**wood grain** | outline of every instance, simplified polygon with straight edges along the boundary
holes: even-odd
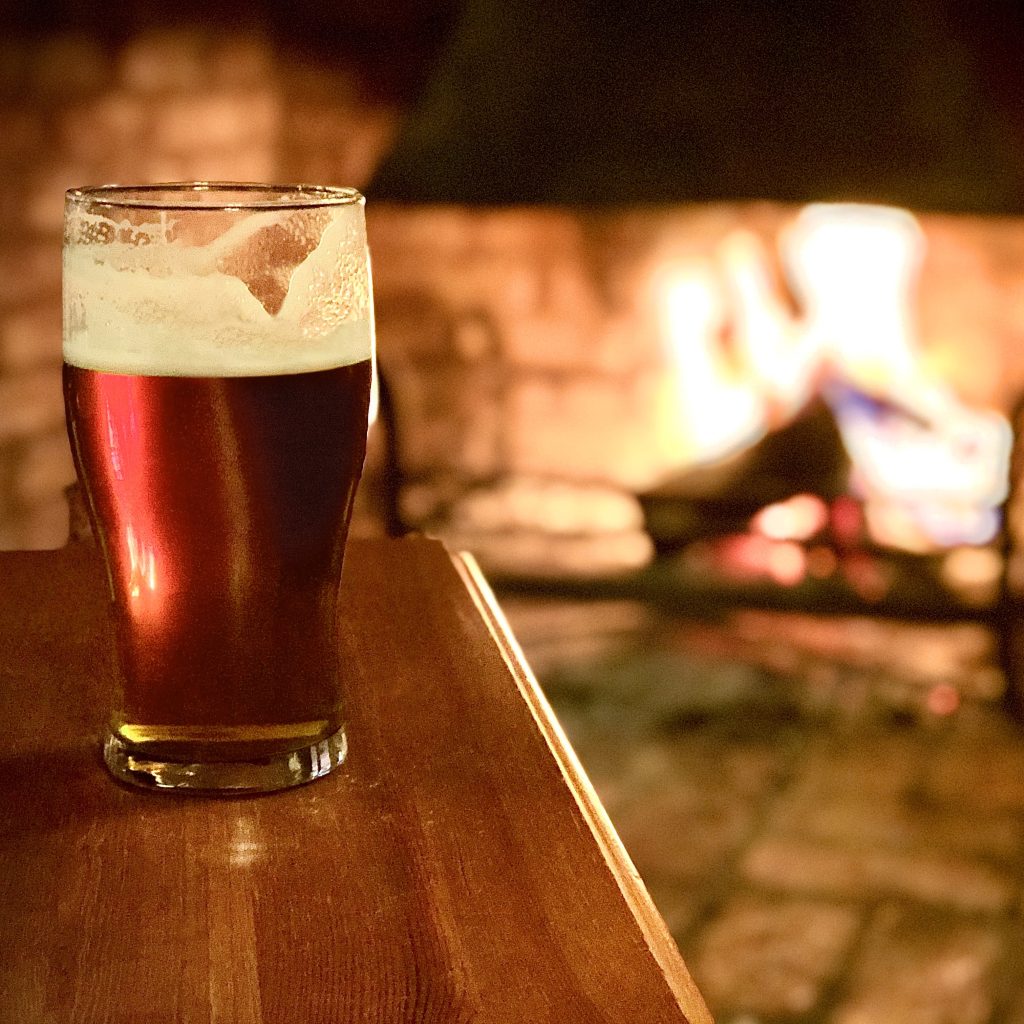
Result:
[[[104,584],[94,551],[77,544],[61,552],[0,553],[0,1022],[99,1024],[323,1024],[611,1022],[710,1022],[703,1002],[472,563],[449,557],[439,543],[417,539],[353,542],[344,579],[350,756],[342,770],[307,787],[256,798],[201,798],[135,791],[110,780],[96,751],[111,678]]]

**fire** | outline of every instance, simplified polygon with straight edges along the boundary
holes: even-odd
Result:
[[[679,456],[688,463],[711,462],[741,449],[790,418],[818,393],[830,406],[852,464],[851,490],[863,502],[868,530],[877,542],[917,551],[990,541],[999,527],[998,507],[1006,495],[1011,432],[1007,419],[992,411],[966,407],[950,387],[928,370],[921,351],[914,311],[918,273],[926,255],[926,238],[915,217],[907,210],[858,204],[814,204],[803,209],[778,237],[778,254],[801,311],[796,315],[783,300],[771,274],[771,256],[761,239],[746,231],[734,231],[719,244],[715,261],[678,265],[662,287],[662,313],[670,357],[676,368],[666,424]],[[771,540],[800,540],[799,505],[764,510],[754,527]]]
[[[883,394],[894,390],[911,399],[928,386],[921,378],[914,337],[911,295],[925,251],[925,238],[915,218],[906,210],[850,204],[832,205],[816,204],[806,208],[781,235],[780,248],[805,312],[802,327],[820,361],[866,390]]]
[[[660,298],[671,361],[681,369],[669,382],[664,397],[666,425],[671,424],[676,429],[662,432],[662,438],[687,460],[710,461],[756,440],[764,431],[764,400],[745,368],[736,365],[718,341],[727,313],[713,267],[706,262],[695,261],[673,267],[664,276]]]

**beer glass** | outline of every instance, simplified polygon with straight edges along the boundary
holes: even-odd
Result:
[[[267,791],[305,782],[332,771],[345,757],[339,630],[339,583],[353,499],[365,455],[374,355],[373,315],[362,195],[351,189],[216,183],[80,188],[67,193],[64,246],[64,395],[73,455],[108,574],[119,686],[104,749],[105,762],[116,778],[150,788]]]

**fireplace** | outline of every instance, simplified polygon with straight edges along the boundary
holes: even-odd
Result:
[[[431,80],[421,88],[456,9],[409,2],[387,17],[357,7],[349,34],[317,46],[310,16],[286,29],[265,10],[241,27],[222,3],[208,20],[162,17],[141,6],[117,28],[67,12],[22,19],[5,45],[1,105],[9,186],[3,191],[0,302],[0,543],[7,547],[59,545],[67,531],[62,490],[72,479],[59,398],[59,242],[61,189],[74,183],[115,178],[311,178],[368,187],[384,399],[356,531],[426,530],[475,551],[492,576],[510,583],[714,592],[729,600],[802,606],[810,602],[911,614],[989,613],[1009,582],[1003,555],[1009,428],[1024,381],[1021,357],[1024,230],[1007,206],[1006,174],[964,180],[960,205],[989,213],[926,213],[957,181],[949,166],[940,188],[914,192],[891,178],[871,190],[869,159],[857,163],[859,179],[827,194],[807,176],[775,191],[820,200],[855,197],[858,204],[717,200],[709,186],[689,188],[702,202],[683,202],[666,175],[642,205],[629,190],[575,193],[543,187],[520,197],[546,202],[471,205],[470,175],[450,179],[446,203],[428,202],[432,171],[415,184],[408,173],[445,84],[464,60],[487,61],[467,45],[472,22],[488,5],[471,3],[458,19]],[[412,56],[399,76],[374,59],[374,45],[401,46]],[[472,97],[462,92],[444,124],[459,124]],[[480,158],[469,145],[447,161],[471,169]],[[637,77],[637,86],[676,81],[660,69]],[[979,109],[980,99],[963,94],[960,112]],[[1004,106],[994,102],[988,123],[1000,124]],[[554,35],[564,43],[572,26],[560,22]],[[879,202],[917,197],[922,207]]]
[[[746,541],[734,550],[737,568],[767,578],[812,574],[827,575],[836,551],[795,552],[793,545],[829,534],[829,545],[939,558],[947,579],[969,581],[973,600],[1001,536],[1001,509],[1007,494],[1011,415],[1024,380],[1016,341],[1024,330],[1017,294],[1024,276],[1024,224],[1015,220],[928,215],[874,206],[717,205],[579,213],[562,209],[377,208],[372,214],[382,371],[393,392],[401,519],[473,547],[494,570],[580,575],[627,571],[690,542],[746,533]],[[876,587],[868,569],[852,569],[852,587],[867,601]],[[729,557],[704,545],[701,558]]]

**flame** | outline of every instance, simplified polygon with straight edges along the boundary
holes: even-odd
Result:
[[[675,449],[688,460],[703,461],[720,457],[755,440],[765,431],[765,401],[755,381],[732,365],[718,339],[725,322],[726,307],[712,266],[706,262],[693,261],[669,269],[661,285],[660,301],[670,358],[680,370],[670,381],[664,400],[666,411],[662,436],[668,434]]]
[[[908,210],[859,204],[815,204],[807,207],[779,234],[778,251],[801,307],[800,315],[792,314],[772,281],[770,252],[756,235],[736,230],[720,242],[714,263],[693,261],[670,268],[660,294],[669,357],[677,368],[662,421],[663,434],[673,440],[677,457],[688,463],[713,461],[745,446],[788,418],[819,391],[831,406],[853,466],[852,486],[864,503],[867,526],[876,541],[912,550],[989,542],[999,528],[998,506],[1006,497],[1012,431],[1006,419],[992,411],[967,408],[944,382],[928,371],[922,357],[914,313],[915,288],[926,253],[926,235]],[[755,528],[778,540],[799,538],[778,533],[794,527],[778,524],[793,511],[767,510]]]
[[[780,248],[805,311],[803,329],[822,362],[828,362],[844,376],[870,390],[898,388],[914,395],[920,382],[910,297],[925,250],[925,237],[916,220],[907,210],[856,204],[815,204],[804,209],[793,224],[781,233]]]
[[[777,291],[769,271],[770,255],[762,240],[750,232],[739,230],[727,235],[719,247],[718,256],[732,296],[736,343],[738,354],[766,401],[766,414],[780,420],[796,412],[815,388],[819,365],[816,338],[792,318]]]

